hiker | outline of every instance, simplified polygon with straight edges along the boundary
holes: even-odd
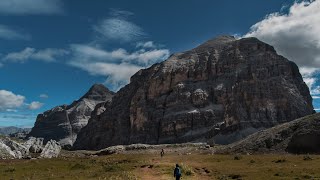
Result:
[[[162,149],[160,155],[161,155],[161,159],[164,155],[164,149]]]
[[[177,179],[175,180],[180,180],[181,176],[181,172],[180,168],[178,164],[176,164],[176,166],[174,170],[174,177]]]

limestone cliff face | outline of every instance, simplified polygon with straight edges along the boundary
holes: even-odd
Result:
[[[310,93],[300,74],[297,66],[292,62],[277,54],[273,47],[254,38],[246,38],[238,40],[230,36],[221,36],[203,44],[196,48],[182,53],[173,54],[170,58],[147,69],[141,70],[131,77],[131,82],[123,88],[113,97],[113,101],[104,105],[105,111],[98,115],[93,116],[86,127],[81,130],[74,145],[74,149],[97,149],[120,144],[145,143],[151,144],[166,143],[175,143],[193,141],[203,141],[214,138],[217,143],[229,143],[244,137],[258,130],[274,126],[278,124],[290,121],[300,117],[314,113]]]
[[[72,146],[76,139],[79,132],[83,127],[87,125],[88,121],[91,116],[91,113],[94,109],[97,104],[108,101],[111,101],[114,93],[108,90],[107,88],[100,84],[94,84],[90,89],[85,95],[78,100],[73,102],[71,105],[66,105],[58,106],[41,114],[38,115],[34,126],[28,136],[39,137],[43,137],[45,142],[46,142],[52,139],[59,141],[60,144],[64,146],[68,145]]]

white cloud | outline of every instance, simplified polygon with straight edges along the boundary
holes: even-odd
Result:
[[[43,103],[36,101],[34,101],[30,103],[28,107],[30,110],[36,110],[40,108],[44,105]]]
[[[98,48],[87,45],[77,44],[72,44],[71,48],[74,54],[77,56],[76,59],[100,61],[105,62],[109,62],[109,63],[113,62],[135,64],[145,67],[165,59],[168,58],[168,57],[170,53],[168,49],[153,49],[147,50],[141,49],[134,52],[130,53],[124,49],[120,48],[116,50],[110,51],[103,50]]]
[[[59,14],[63,13],[62,2],[61,0],[1,0],[0,3],[0,12],[1,14],[12,15],[23,15],[44,14],[49,14],[47,15],[54,14]]]
[[[317,87],[312,88],[311,93],[313,95],[320,95],[320,86],[315,86]]]
[[[251,31],[244,36],[248,37],[253,36],[274,46],[278,52],[299,65],[299,67],[309,67],[320,68],[320,38],[319,34],[320,30],[320,0],[315,0],[317,1],[309,2],[303,1],[299,3],[295,2],[290,8],[288,14],[273,13],[269,15],[263,20],[257,23],[251,27]]]
[[[30,39],[30,35],[26,34],[24,34],[5,25],[0,25],[0,37],[1,39],[10,40],[28,40]]]
[[[73,61],[69,63],[71,64],[70,65],[80,68],[88,72],[93,75],[100,75],[105,76],[107,77],[106,82],[113,85],[115,90],[125,85],[129,82],[129,78],[135,73],[143,67],[124,63],[120,64],[105,63],[99,62],[89,62]]]
[[[152,42],[154,41],[148,41],[146,42],[141,42],[137,43],[136,47],[139,48],[157,48],[157,46]]]
[[[46,94],[40,94],[39,97],[45,99],[49,98],[50,97]]]
[[[304,80],[309,87],[312,93],[316,93],[316,83],[318,79],[317,75],[320,69],[320,38],[319,34],[320,30],[320,0],[313,1],[304,1],[300,2],[296,1],[288,10],[288,14],[278,13],[273,13],[268,15],[261,21],[251,27],[251,31],[243,37],[256,37],[265,42],[274,46],[278,53],[286,57],[290,60],[295,62],[299,67]]]
[[[6,109],[6,112],[18,112],[18,110],[14,109]]]
[[[92,75],[105,76],[106,78],[106,82],[112,90],[117,90],[128,83],[132,75],[141,69],[146,68],[155,63],[168,58],[170,54],[168,49],[161,48],[156,46],[153,41],[141,42],[136,42],[147,35],[142,28],[127,19],[134,14],[132,12],[119,10],[115,9],[111,9],[108,17],[92,27],[96,36],[92,43],[84,44],[74,44],[70,45],[71,59],[68,64],[86,71]],[[109,47],[115,42],[120,44],[126,42],[129,46],[136,45],[130,50],[120,48],[111,50],[103,49],[106,42]]]
[[[320,99],[320,96],[312,96],[313,99]]]
[[[68,51],[61,49],[57,49],[49,48],[41,50],[37,50],[34,48],[33,48],[28,47],[23,50],[19,52],[13,52],[6,55],[3,59],[5,61],[20,62],[22,63],[32,59],[37,60],[48,62],[51,62],[56,61],[56,58],[68,54]]]
[[[110,51],[105,50],[95,47],[87,45],[79,44],[72,44],[71,47],[73,57],[69,64],[76,67],[80,68],[88,72],[93,75],[101,75],[107,77],[107,82],[112,84],[116,89],[128,83],[131,76],[140,69],[148,67],[156,62],[158,62],[168,58],[169,54],[169,50],[165,49],[151,49],[147,51],[143,49],[138,50],[131,53],[126,50],[121,48],[116,50]]]
[[[99,23],[98,25],[94,26],[94,30],[99,33],[102,37],[107,39],[108,40],[119,40],[124,42],[128,42],[136,39],[144,35],[146,35],[145,34],[141,28],[135,24],[124,19],[116,18],[108,18]]]
[[[119,17],[126,18],[135,14],[129,11],[122,10],[113,8],[110,8],[109,11],[110,11],[109,14],[110,16],[115,17]]]
[[[3,111],[8,109],[17,108],[21,107],[24,103],[25,97],[21,95],[14,94],[13,92],[5,90],[0,90],[0,111]]]
[[[133,13],[127,11],[123,11],[112,9],[110,14],[111,16],[103,20],[96,25],[93,26],[94,31],[99,35],[99,40],[103,39],[120,42],[129,42],[135,40],[136,40],[146,35],[142,28],[127,19],[129,15],[133,15]]]

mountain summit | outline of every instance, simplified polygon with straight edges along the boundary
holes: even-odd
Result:
[[[111,91],[103,85],[101,84],[94,84],[85,95],[80,98],[80,100],[84,99],[86,99],[84,98],[93,100],[110,99],[114,94],[115,93]]]
[[[231,36],[220,36],[186,52],[174,54],[167,60],[140,71],[133,75],[129,84],[116,93],[111,103],[104,106],[106,110],[98,115],[92,116],[87,126],[82,129],[74,145],[74,149],[99,149],[114,145],[123,144],[144,143],[148,144],[173,143],[196,141],[204,141],[213,139],[218,143],[227,144],[242,138],[259,130],[267,128],[314,113],[311,96],[308,88],[304,82],[296,64],[277,54],[273,47],[255,38],[244,38],[238,40]]]
[[[45,142],[51,139],[57,140],[61,145],[66,146],[72,146],[77,137],[77,135],[82,128],[87,125],[89,119],[92,111],[93,111],[97,104],[99,104],[111,101],[114,93],[101,84],[96,84],[91,87],[87,93],[78,100],[73,102],[71,105],[64,105],[58,106],[41,114],[38,115],[34,126],[28,136],[43,137]]]

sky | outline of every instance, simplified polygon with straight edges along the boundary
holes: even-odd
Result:
[[[234,35],[238,37],[255,37],[274,46],[278,53],[297,63],[301,73],[311,92],[315,109],[320,111],[320,84],[318,80],[320,73],[320,6],[320,1],[268,0],[261,1],[253,0],[226,0],[222,1],[211,0],[91,0],[9,0],[0,2],[0,126],[32,127],[38,114],[59,105],[68,104],[79,98],[95,83],[102,83],[112,90],[117,91],[129,82],[130,77],[139,70],[166,59],[173,53],[191,49],[207,40],[219,35]]]

